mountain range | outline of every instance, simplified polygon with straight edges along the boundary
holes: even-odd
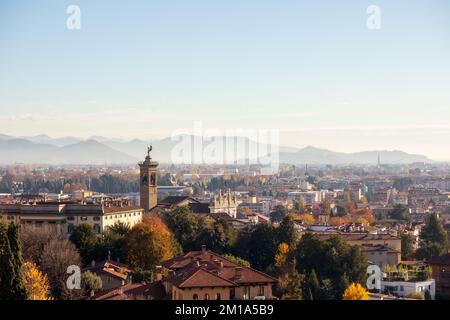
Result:
[[[178,142],[168,138],[153,141],[112,139],[96,136],[85,139],[73,137],[52,138],[46,135],[16,137],[0,134],[0,164],[28,163],[51,164],[89,164],[93,165],[106,164],[133,164],[144,159],[149,144],[153,145],[152,157],[162,163],[171,163],[171,154]],[[279,147],[279,162],[287,164],[376,164],[379,156],[382,163],[387,164],[401,164],[417,162],[432,162],[432,160],[423,155],[410,154],[399,150],[388,151],[384,150],[378,150],[350,153],[336,152],[309,146],[304,148],[284,147]],[[257,143],[244,137],[220,137],[226,142],[233,140],[239,143],[244,143],[252,148],[259,148],[266,151],[267,145]],[[215,156],[221,160],[226,152],[221,152]],[[237,155],[237,159],[244,159],[246,155]],[[186,138],[193,138],[191,135]]]

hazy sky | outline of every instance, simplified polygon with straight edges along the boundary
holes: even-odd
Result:
[[[191,129],[195,120],[210,128],[272,128],[281,130],[281,144],[301,147],[309,145],[340,151],[353,151],[373,149],[397,149],[427,155],[437,160],[450,160],[450,0],[301,1],[297,0],[216,0],[102,1],[98,0],[44,1],[1,0],[0,8],[0,133],[15,135],[34,135],[44,133],[56,137],[71,135],[87,137],[93,135],[127,138],[161,138],[180,128]],[[70,30],[66,28],[67,6],[77,4],[81,10],[81,30]],[[369,30],[366,25],[368,6],[373,4],[381,7],[381,30]]]

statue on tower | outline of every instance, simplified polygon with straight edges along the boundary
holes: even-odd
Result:
[[[147,150],[147,158],[151,159],[150,154],[150,153],[152,150],[152,145],[150,145]]]

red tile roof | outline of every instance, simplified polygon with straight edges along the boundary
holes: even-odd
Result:
[[[173,271],[168,277],[167,280],[176,286],[181,288],[194,287],[215,287],[238,286],[242,284],[257,284],[276,283],[276,279],[264,273],[251,268],[245,267],[231,261],[209,250],[200,251],[192,251],[178,257],[162,262],[161,265],[166,268]]]

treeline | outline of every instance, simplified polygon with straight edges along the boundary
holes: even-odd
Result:
[[[31,193],[45,192],[52,193],[58,193],[62,190],[67,191],[78,189],[82,189],[87,190],[90,184],[90,190],[103,193],[120,193],[139,192],[139,176],[129,176],[105,174],[98,177],[91,178],[89,183],[89,177],[83,176],[79,178],[48,180],[28,178],[23,179],[23,186],[24,192]],[[10,179],[0,180],[0,193],[10,193],[14,191],[18,191]],[[158,178],[158,185],[171,185],[170,176],[166,174]]]

